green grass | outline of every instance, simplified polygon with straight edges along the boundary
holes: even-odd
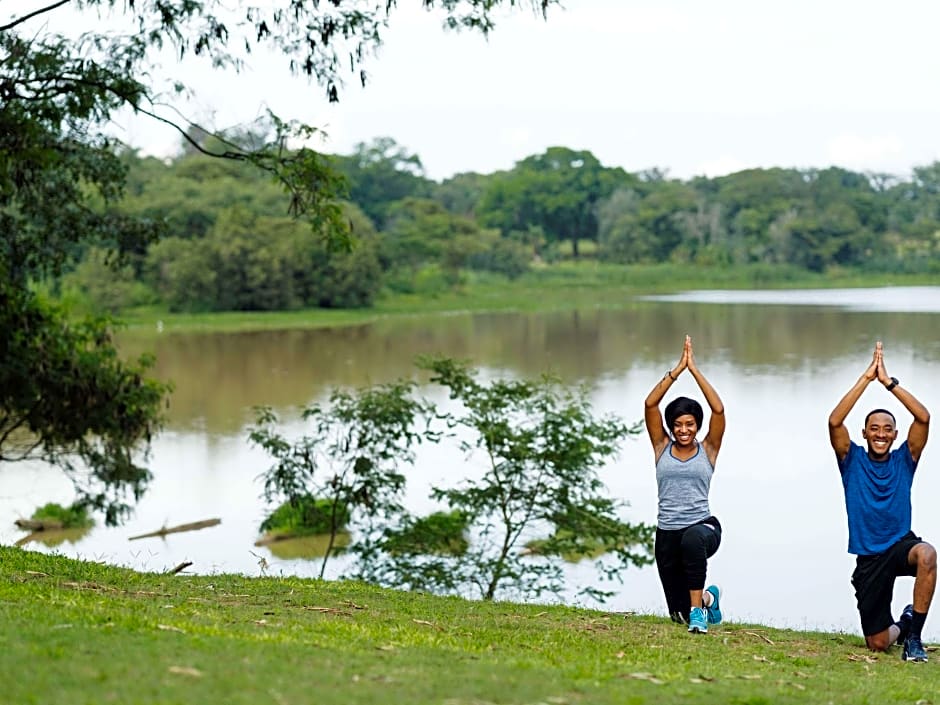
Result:
[[[516,280],[510,281],[497,275],[468,274],[460,287],[433,295],[399,294],[386,293],[369,309],[313,309],[279,312],[230,312],[175,314],[159,308],[140,308],[126,311],[119,316],[127,325],[126,334],[153,335],[158,329],[166,332],[213,331],[217,332],[346,326],[373,322],[381,319],[461,312],[525,311],[534,312],[594,308],[623,308],[639,295],[698,289],[734,288],[741,289],[862,287],[935,284],[936,277],[921,275],[875,275],[846,270],[817,274],[793,267],[764,265],[705,268],[671,264],[619,266],[586,261],[562,262],[537,268]]]
[[[0,546],[0,702],[17,704],[182,703],[370,704],[431,703],[450,705],[517,704],[762,703],[936,703],[938,675],[936,659],[926,664],[903,664],[896,653],[870,656],[857,636],[789,631],[736,623],[713,626],[707,635],[690,635],[664,618],[551,606],[476,602],[380,589],[352,582],[326,582],[298,578],[148,574]],[[800,607],[788,604],[787,612],[797,616]]]

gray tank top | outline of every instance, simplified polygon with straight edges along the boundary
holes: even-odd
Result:
[[[658,487],[658,513],[657,524],[658,528],[668,530],[682,529],[710,517],[709,500],[710,483],[714,470],[702,446],[698,444],[696,454],[685,461],[675,458],[671,452],[673,445],[671,441],[656,463],[656,475]]]

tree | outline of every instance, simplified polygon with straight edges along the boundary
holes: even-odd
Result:
[[[688,231],[687,222],[691,214],[695,212],[698,200],[695,193],[689,186],[676,181],[661,181],[646,187],[646,196],[641,196],[638,190],[619,190],[600,203],[597,212],[600,229],[600,242],[604,256],[620,262],[658,262],[667,260],[681,243]]]
[[[335,101],[347,66],[365,80],[364,61],[376,46],[396,3],[390,1],[364,11],[361,3],[343,0],[284,0],[260,7],[209,0],[145,0],[123,4],[108,0],[83,0],[74,4],[81,10],[111,12],[125,24],[102,20],[84,35],[68,37],[49,28],[53,13],[68,12],[69,3],[62,0],[0,20],[0,250],[0,290],[5,325],[0,333],[0,421],[0,458],[23,457],[7,450],[22,432],[33,435],[24,448],[37,450],[71,474],[78,470],[69,458],[79,455],[104,488],[82,496],[106,509],[108,521],[118,521],[125,509],[110,491],[143,491],[147,472],[132,461],[132,448],[147,440],[156,427],[163,388],[140,377],[146,365],[119,363],[106,323],[95,320],[69,326],[65,314],[36,298],[32,288],[39,279],[55,275],[89,243],[106,247],[118,262],[129,252],[141,253],[162,231],[161,222],[126,215],[115,207],[125,187],[126,165],[119,155],[120,145],[104,131],[119,110],[129,109],[173,126],[194,151],[224,159],[250,163],[267,174],[287,192],[291,214],[308,219],[329,241],[347,243],[348,229],[338,197],[343,186],[328,157],[302,145],[316,133],[315,128],[271,115],[265,125],[247,135],[217,135],[210,141],[196,126],[158,115],[158,87],[148,82],[155,51],[171,49],[179,60],[196,55],[209,58],[216,67],[237,71],[253,49],[272,48],[285,54],[286,70],[307,75]],[[443,10],[445,26],[490,32],[496,7],[528,5],[544,14],[557,0],[422,0],[423,8]]]
[[[167,163],[152,158],[142,159],[129,154],[124,157],[128,170],[128,184],[120,204],[121,210],[128,215],[164,223],[164,235],[192,239],[205,237],[223,210],[238,206],[258,214],[277,216],[286,216],[286,205],[283,192],[262,173],[247,164],[219,159],[196,153],[178,157]]]
[[[433,183],[424,177],[424,169],[419,157],[408,152],[389,137],[375,138],[371,144],[359,143],[354,154],[335,158],[339,171],[347,178],[349,199],[362,209],[380,229],[384,227],[391,204],[408,197],[425,197],[430,193]]]
[[[324,575],[327,563],[333,553],[337,535],[351,519],[360,529],[361,540],[368,539],[374,522],[386,522],[402,512],[401,500],[406,482],[401,466],[413,462],[413,446],[425,438],[415,424],[432,411],[426,403],[412,399],[413,383],[401,381],[353,393],[335,390],[327,405],[314,404],[303,411],[302,418],[313,423],[313,432],[292,443],[277,431],[278,418],[271,409],[260,409],[256,425],[250,432],[250,440],[271,455],[276,462],[264,474],[264,496],[267,501],[284,501],[297,505],[314,496],[329,507],[329,542],[321,564],[320,578]]]
[[[442,204],[450,212],[461,216],[474,217],[487,185],[491,177],[473,172],[458,173],[434,187],[433,198]]]
[[[287,310],[307,306],[355,308],[369,305],[382,283],[373,227],[367,217],[351,204],[346,204],[343,211],[357,230],[357,246],[349,251],[327,248],[322,236],[290,218],[264,216],[240,207],[229,208],[213,215],[214,224],[204,238],[165,238],[150,248],[146,260],[145,272],[148,280],[171,310]]]
[[[482,475],[432,489],[432,498],[447,505],[446,513],[405,521],[403,527],[387,529],[385,538],[388,560],[379,568],[371,566],[385,583],[442,592],[476,592],[484,599],[493,599],[506,591],[529,596],[560,592],[563,583],[559,557],[572,554],[614,556],[614,562],[599,560],[598,568],[606,579],[618,579],[627,566],[648,564],[653,535],[651,526],[623,522],[618,516],[621,504],[606,496],[596,470],[615,454],[622,438],[639,432],[639,427],[627,427],[614,416],[595,417],[583,392],[565,389],[555,379],[479,381],[466,364],[447,358],[427,358],[420,364],[431,372],[431,381],[443,385],[460,405],[460,411],[445,415],[448,425],[459,430],[460,448],[468,455],[483,460]],[[428,536],[434,516],[456,517],[458,532],[453,531],[454,521],[446,523],[436,542]],[[469,546],[456,550],[440,550],[467,532],[473,534]],[[601,600],[608,594],[590,584],[582,591]],[[525,546],[538,536],[538,557],[527,556]],[[420,536],[411,549],[404,538]]]
[[[145,489],[151,475],[135,452],[160,428],[160,404],[168,386],[143,377],[151,361],[145,358],[132,365],[119,360],[106,319],[89,319],[76,325],[67,322],[62,312],[41,300],[37,295],[0,279],[0,463],[37,459],[59,466],[74,483],[77,496],[73,506],[104,511],[106,524],[118,524],[129,512],[128,494],[136,501]]]
[[[635,182],[635,178],[618,168],[606,168],[590,151],[577,151],[562,147],[550,147],[544,154],[530,156],[518,162],[512,170],[499,175],[490,181],[479,208],[480,218],[484,224],[501,229],[504,234],[514,231],[524,231],[533,226],[541,227],[545,234],[555,242],[570,240],[572,244],[572,254],[577,258],[579,240],[597,240],[596,204],[617,188]]]
[[[551,377],[481,383],[464,363],[441,357],[424,359],[419,365],[431,372],[431,381],[443,385],[462,410],[443,412],[432,402],[415,396],[415,382],[404,380],[350,392],[334,390],[328,404],[313,404],[302,413],[313,429],[293,441],[280,433],[275,412],[262,408],[249,437],[275,460],[263,475],[265,499],[280,504],[279,512],[295,515],[314,502],[329,539],[321,567],[322,577],[340,531],[352,534],[346,549],[358,559],[344,574],[379,584],[463,595],[474,592],[488,600],[508,592],[530,596],[562,591],[562,561],[569,557],[595,556],[602,579],[619,579],[626,567],[651,563],[653,526],[624,522],[618,517],[623,504],[606,496],[596,471],[615,453],[623,437],[640,432],[639,426],[627,427],[614,416],[595,417],[582,390],[568,390]],[[417,444],[438,442],[455,438],[461,452],[483,458],[482,477],[465,477],[453,463],[454,482],[448,487],[432,487],[431,499],[446,506],[425,516],[413,516],[403,505],[407,478],[405,469],[414,462]],[[609,594],[592,584],[581,591],[602,600]]]

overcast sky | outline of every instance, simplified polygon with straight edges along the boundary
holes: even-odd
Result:
[[[418,0],[400,0],[378,56],[369,60],[370,81],[364,89],[351,76],[338,106],[328,106],[319,87],[288,78],[284,57],[257,58],[251,71],[240,76],[187,67],[184,78],[198,89],[199,101],[187,108],[191,116],[224,127],[253,119],[268,106],[281,115],[321,126],[329,136],[325,150],[348,154],[356,143],[387,135],[421,158],[429,177],[439,180],[467,170],[485,173],[511,168],[516,161],[555,145],[592,151],[605,165],[637,171],[657,166],[677,178],[720,175],[751,167],[840,167],[906,176],[912,167],[940,160],[940,53],[936,33],[940,25],[940,3],[933,0],[790,0],[786,3],[749,0],[568,0],[566,9],[555,8],[545,22],[527,10],[502,16],[490,37],[442,31],[440,16],[417,10]],[[178,144],[177,136],[137,120],[122,125],[124,138],[149,153],[168,153]]]

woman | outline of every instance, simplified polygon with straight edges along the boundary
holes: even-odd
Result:
[[[688,632],[707,633],[708,625],[721,622],[719,589],[714,584],[705,589],[707,561],[717,550],[721,540],[721,524],[710,512],[708,499],[710,484],[725,428],[724,408],[718,394],[696,366],[690,337],[686,336],[682,355],[677,365],[660,379],[645,400],[645,422],[655,454],[658,491],[658,512],[655,542],[655,557],[670,616],[674,621],[688,623]],[[689,371],[701,390],[711,411],[709,427],[703,442],[696,439],[703,422],[703,410],[699,402],[687,397],[677,397],[666,406],[664,416],[658,407],[670,387],[684,370]]]

